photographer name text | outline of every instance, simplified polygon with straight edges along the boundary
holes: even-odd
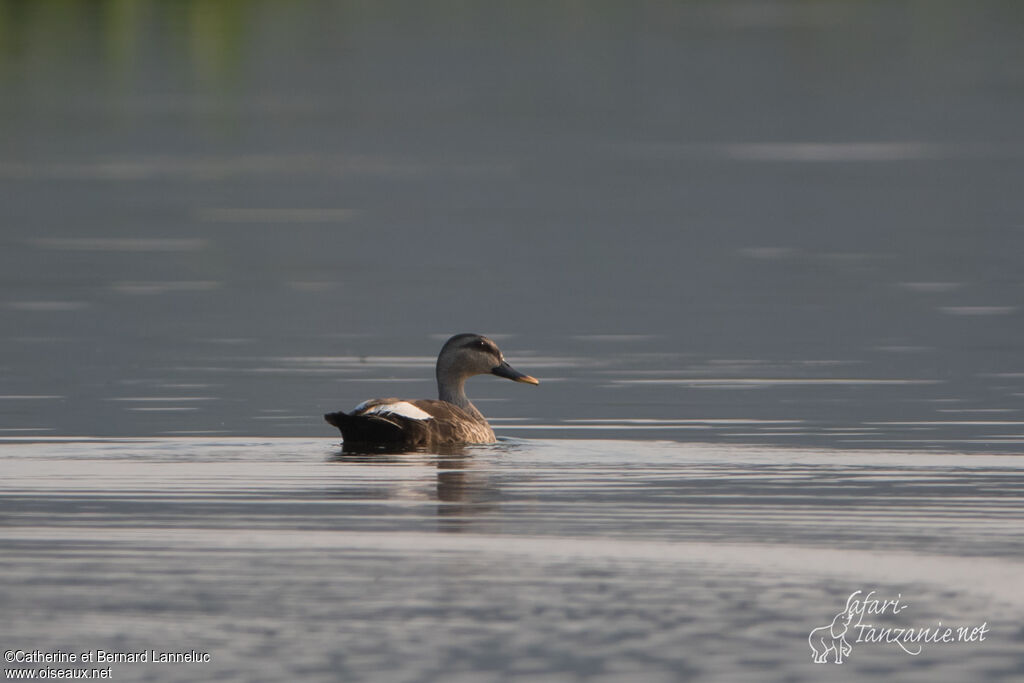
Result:
[[[8,663],[29,664],[81,663],[92,664],[142,663],[152,664],[211,663],[211,653],[193,650],[183,651],[165,651],[153,649],[121,652],[101,649],[93,649],[81,651],[45,651],[37,650],[9,650],[4,653],[4,661]]]

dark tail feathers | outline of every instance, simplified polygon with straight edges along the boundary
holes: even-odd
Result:
[[[348,421],[352,420],[350,416],[344,412],[341,411],[337,412],[324,414],[325,421],[341,430]]]
[[[341,411],[323,415],[326,421],[340,430],[346,448],[367,445],[377,446],[390,445],[401,445],[407,441],[407,436],[399,426],[388,420],[375,416],[354,416]]]

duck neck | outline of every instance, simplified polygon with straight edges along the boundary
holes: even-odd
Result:
[[[445,372],[443,368],[439,366],[436,373],[439,399],[455,405],[476,419],[482,421],[487,421],[476,407],[471,403],[465,393],[464,386],[467,377]]]

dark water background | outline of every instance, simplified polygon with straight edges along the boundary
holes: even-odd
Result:
[[[430,365],[443,338],[460,330],[493,334],[519,366],[547,381],[538,392],[480,380],[472,387],[490,415],[580,431],[576,420],[791,420],[793,426],[700,429],[699,438],[786,442],[784,430],[825,444],[983,441],[982,448],[1020,449],[1024,400],[1024,40],[1024,9],[1016,2],[821,2],[437,4],[294,2],[2,2],[0,6],[0,358],[0,427],[13,434],[133,436],[205,431],[234,435],[327,435],[318,415],[383,392],[425,397],[434,393]],[[664,426],[633,435],[691,439],[691,432]]]
[[[118,680],[621,681],[1022,680],[1021,584],[1024,464],[1024,4],[1015,1],[458,3],[0,0],[0,644],[5,649],[209,650],[210,665],[114,666]],[[478,377],[468,390],[504,441],[444,456],[346,457],[320,414],[381,395],[432,397],[434,356],[447,336],[466,330],[494,336],[514,366],[541,379],[539,388]],[[882,645],[858,644],[844,666],[812,664],[806,634],[831,620],[853,590],[875,590],[910,602],[905,625],[990,623],[988,642],[931,648],[916,658]]]

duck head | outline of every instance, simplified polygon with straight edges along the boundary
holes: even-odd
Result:
[[[494,341],[480,334],[464,333],[453,336],[447,341],[440,352],[437,363],[437,376],[439,381],[453,381],[460,382],[471,376],[483,374],[491,374],[519,382],[536,385],[540,382],[533,377],[520,372],[511,367]]]

